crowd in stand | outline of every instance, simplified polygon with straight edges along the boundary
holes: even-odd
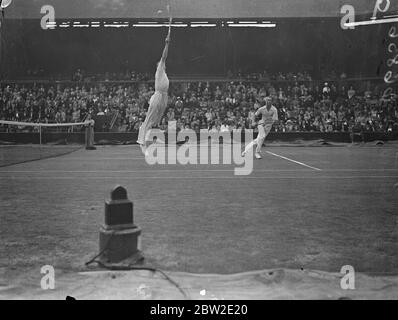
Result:
[[[235,73],[228,71],[226,75],[218,76],[228,79],[239,79],[249,81],[311,81],[312,79],[311,75],[306,71],[294,73],[292,72],[283,73],[283,72],[272,73],[265,71],[254,73],[246,73],[239,71]],[[107,72],[99,74],[89,74],[83,69],[77,69],[73,74],[71,80],[77,82],[106,81],[147,81],[151,79],[151,74],[145,73],[139,73],[135,71],[127,70],[123,72]],[[326,76],[331,80],[337,80],[338,78],[334,71]],[[341,75],[342,78],[347,77],[343,72]]]
[[[328,83],[311,81],[308,73],[284,75],[279,73],[277,80],[229,82],[197,83],[173,83],[170,88],[169,97],[169,107],[164,116],[159,127],[166,130],[168,121],[176,121],[179,129],[189,128],[197,131],[201,129],[215,130],[219,131],[246,128],[256,128],[255,110],[262,106],[264,97],[271,96],[279,114],[279,121],[273,126],[276,132],[291,132],[295,131],[334,132],[350,131],[355,126],[370,132],[398,132],[398,107],[395,95],[383,96],[383,90],[376,85],[362,81],[349,83],[342,79]],[[136,132],[145,118],[149,100],[154,91],[152,83],[142,82],[119,85],[94,82],[74,85],[66,84],[50,85],[12,84],[0,87],[0,120],[8,120],[22,122],[67,123],[80,122],[90,118],[106,116],[114,121],[104,122],[103,131],[114,130],[121,132]]]
[[[97,74],[88,74],[84,69],[77,69],[72,76],[72,81],[77,82],[81,82],[104,81],[104,82],[111,81],[147,81],[151,79],[151,75],[147,73],[139,73],[135,71],[127,70],[123,72],[108,72]]]

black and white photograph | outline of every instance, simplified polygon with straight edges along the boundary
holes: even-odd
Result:
[[[249,302],[269,300],[398,300],[398,0],[0,0],[0,300],[121,300],[140,301],[141,319],[239,316],[245,320],[255,313]]]

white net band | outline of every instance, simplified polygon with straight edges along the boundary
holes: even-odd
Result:
[[[12,121],[0,120],[0,126],[1,124],[5,125],[20,126],[42,127],[68,127],[79,126],[79,125],[83,126],[94,125],[94,120],[84,121],[86,122],[74,123],[36,123],[20,122]]]

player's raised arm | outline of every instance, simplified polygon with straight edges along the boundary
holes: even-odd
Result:
[[[166,44],[162,55],[161,62],[162,63],[166,63],[166,60],[168,55],[168,51],[170,39],[170,38],[169,34],[166,39]]]
[[[164,48],[161,60],[161,63],[165,64],[167,59],[169,46],[170,41],[171,37],[171,28],[169,28],[169,31],[165,41],[166,43],[165,48]]]

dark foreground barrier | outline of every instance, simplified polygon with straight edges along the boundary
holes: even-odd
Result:
[[[130,263],[135,263],[144,259],[139,247],[139,237],[141,234],[141,229],[134,224],[133,206],[133,202],[128,199],[127,194],[127,190],[120,186],[116,186],[111,193],[111,200],[105,201],[105,223],[100,229],[100,253],[99,260],[105,265],[119,262],[126,259],[130,259]]]
[[[273,132],[267,137],[267,141],[293,142],[302,140],[306,141],[323,140],[326,142],[334,142],[347,143],[351,142],[349,133],[347,132],[324,133],[318,132],[299,132],[277,133]],[[95,144],[135,144],[138,136],[138,133],[123,133],[95,132]],[[85,144],[85,133],[42,133],[42,144],[69,144],[74,143],[81,144]],[[8,133],[0,132],[0,144],[10,143],[17,144],[39,144],[40,140],[39,133]],[[379,140],[384,141],[398,140],[398,132],[388,133],[365,133],[365,141],[370,142]],[[243,133],[241,142],[245,142]],[[254,137],[257,136],[255,132]]]

